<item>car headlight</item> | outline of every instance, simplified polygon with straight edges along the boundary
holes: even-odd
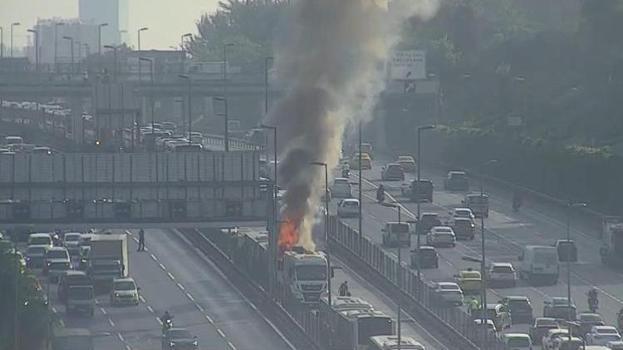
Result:
[[[193,345],[194,346],[198,346],[198,341],[196,340],[192,343]]]
[[[119,293],[114,293],[115,298],[116,297],[120,297],[122,295]]]
[[[171,347],[175,347],[176,344],[174,342],[170,342],[169,345]]]

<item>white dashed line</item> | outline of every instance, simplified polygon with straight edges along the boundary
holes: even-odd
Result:
[[[132,348],[128,345],[126,345],[125,348],[127,350],[132,350]]]
[[[194,297],[189,293],[187,291],[186,296],[193,302],[195,301]]]
[[[108,321],[111,326],[111,327],[115,327],[115,324],[112,319],[109,318]]]
[[[175,278],[171,272],[167,272],[167,274],[171,280],[175,281]]]
[[[155,318],[160,325],[162,325],[162,320],[158,317]]]
[[[180,288],[181,290],[185,290],[184,286],[178,282],[179,283],[176,283],[179,289]]]
[[[216,329],[216,330],[219,335],[223,338],[226,338],[226,336],[223,331],[219,328]]]
[[[205,310],[201,305],[197,304],[195,304],[195,305],[200,312],[204,313],[205,311]]]
[[[53,313],[57,313],[57,309],[54,307],[51,308],[51,309]]]
[[[205,317],[208,321],[209,323],[213,324],[214,322],[212,318],[208,315],[205,315]]]
[[[159,263],[159,265],[161,269],[166,271],[166,267],[161,263]]]
[[[121,342],[125,342],[125,340],[122,334],[121,333],[117,333],[117,335],[119,339]]]
[[[153,254],[150,254],[150,257],[153,259],[151,260],[158,261],[157,257]]]
[[[142,295],[139,295],[139,300],[144,303],[146,303],[146,301]]]
[[[147,304],[147,308],[150,313],[154,313],[154,311],[152,307],[148,305]]]
[[[236,350],[236,348],[229,340],[227,343],[231,350]]]
[[[103,308],[100,307],[101,312],[105,315],[107,314],[107,311]]]

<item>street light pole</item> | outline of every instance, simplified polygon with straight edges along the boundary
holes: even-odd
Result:
[[[188,86],[188,141],[189,145],[192,141],[191,139],[192,129],[192,118],[191,120],[192,112],[192,106],[191,97],[192,93],[191,86],[191,80],[190,76],[181,74],[177,76],[179,77],[179,78],[187,80]]]
[[[73,37],[67,36],[63,36],[63,39],[71,41],[70,42],[70,46],[71,64],[70,75],[73,75],[74,71],[74,41]]]
[[[27,29],[27,32],[32,33],[34,37],[34,44],[35,48],[34,52],[35,58],[35,68],[36,72],[39,72],[39,38],[38,31],[35,29]]]
[[[481,214],[481,256],[481,297],[481,320],[483,335],[483,343],[481,349],[487,349],[487,340],[488,336],[487,331],[487,317],[486,313],[487,303],[487,294],[486,271],[486,262],[485,239],[485,233],[484,214]],[[497,162],[497,160],[493,159],[485,162],[481,165],[480,174],[480,195],[482,201],[484,197],[484,168],[489,165]]]
[[[224,118],[224,122],[225,126],[224,131],[224,148],[225,152],[229,152],[229,136],[228,123],[229,119],[228,110],[228,99],[225,97],[215,97],[214,99],[218,101],[222,101],[224,104],[224,112],[222,115]]]
[[[138,28],[137,34],[138,32],[138,53],[140,57],[141,51],[141,32],[148,30],[148,27],[143,27],[139,29]],[[138,71],[139,83],[142,83],[142,74],[141,64],[139,60],[138,67]]]
[[[325,179],[325,194],[324,198],[325,210],[325,249],[327,260],[327,277],[328,299],[328,305],[330,309],[332,306],[332,299],[331,272],[332,270],[330,258],[329,239],[329,204],[330,200],[329,196],[328,173],[328,166],[326,162],[311,162],[310,164],[324,167]]]
[[[102,28],[108,26],[108,23],[102,23],[98,25],[98,56],[101,56],[102,42]]]
[[[186,58],[184,44],[184,39],[187,38],[192,38],[192,33],[186,33],[181,36],[180,46],[181,52],[181,67],[180,74],[184,74],[185,72],[185,60]]]
[[[397,350],[401,350],[401,304],[402,282],[402,269],[401,248],[400,237],[398,237],[397,257],[398,261],[397,278],[398,294],[398,298],[396,299],[397,311]],[[398,211],[398,223],[400,227],[401,221],[401,206],[397,204],[387,203],[383,203],[382,205],[387,207],[396,208]]]
[[[363,249],[363,222],[362,208],[363,204],[362,197],[362,183],[363,179],[362,168],[362,121],[360,120],[358,124],[358,178],[359,176],[358,185],[358,198],[359,202],[358,215],[358,220],[359,242],[358,246],[359,248],[359,253],[361,256]]]
[[[418,297],[420,296],[421,276],[421,269],[419,261],[420,254],[421,240],[421,233],[419,229],[420,224],[421,212],[421,205],[418,197],[416,204],[417,211],[416,224],[416,253],[417,257],[416,261],[418,288],[416,289]],[[419,189],[421,178],[421,169],[423,164],[422,160],[421,151],[421,135],[422,131],[426,130],[430,130],[436,127],[432,125],[425,126],[418,126],[417,131],[417,175],[416,186],[410,190],[415,191],[419,195]]]
[[[14,27],[17,26],[21,25],[21,23],[19,22],[13,22],[15,23],[11,23],[10,38],[10,56],[11,58],[14,57],[13,54],[13,45],[14,31]]]
[[[152,126],[152,134],[153,132],[155,123],[154,108],[154,101],[153,97],[154,91],[153,92],[154,86],[154,60],[150,58],[140,57],[139,56],[139,61],[145,61],[149,62],[150,68],[150,83],[151,87],[150,100],[151,122]],[[155,143],[155,138],[154,141]]]
[[[60,26],[64,25],[64,22],[55,22],[54,25],[54,69],[56,73],[58,70],[58,26]]]
[[[265,115],[267,115],[269,110],[269,63],[275,58],[271,57],[265,57],[264,72],[264,78],[265,100]]]
[[[0,26],[0,58],[4,58],[4,33],[3,29],[4,30],[2,26]]]
[[[278,217],[277,219],[278,196],[277,167],[277,127],[260,124],[261,129],[273,130],[273,155],[274,159],[273,190],[273,205],[272,209],[273,223],[273,231],[269,241],[269,259],[270,257],[269,269],[270,273],[269,284],[270,295],[274,297],[274,291],[275,287],[274,282],[276,278],[275,273],[276,269],[275,266],[277,247],[277,235],[278,237],[277,225]]]
[[[568,251],[566,255],[567,279],[567,295],[568,301],[567,305],[568,309],[568,319],[571,321],[572,314],[571,305],[571,267],[570,263],[571,257]],[[570,201],[567,203],[566,228],[566,239],[570,242],[570,231],[571,212],[572,208],[586,207],[587,203]],[[571,330],[571,322],[568,323],[569,342],[571,340],[572,335]]]

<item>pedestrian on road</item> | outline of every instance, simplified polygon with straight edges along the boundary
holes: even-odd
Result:
[[[339,288],[338,292],[339,296],[350,296],[350,291],[349,293],[348,285],[347,281],[344,281],[339,287]]]
[[[145,243],[144,230],[141,228],[139,231],[139,238],[138,247],[137,251],[144,251],[145,249]]]

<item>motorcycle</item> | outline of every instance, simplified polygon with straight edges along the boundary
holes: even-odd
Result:
[[[162,332],[163,334],[167,332],[166,331],[172,328],[173,328],[173,323],[172,319],[166,319],[162,324]]]
[[[350,170],[346,168],[342,169],[342,177],[344,178],[348,178],[350,174]]]
[[[597,313],[596,312],[598,308],[598,300],[596,292],[593,293],[589,292],[588,295],[588,304],[590,312],[595,313]]]

